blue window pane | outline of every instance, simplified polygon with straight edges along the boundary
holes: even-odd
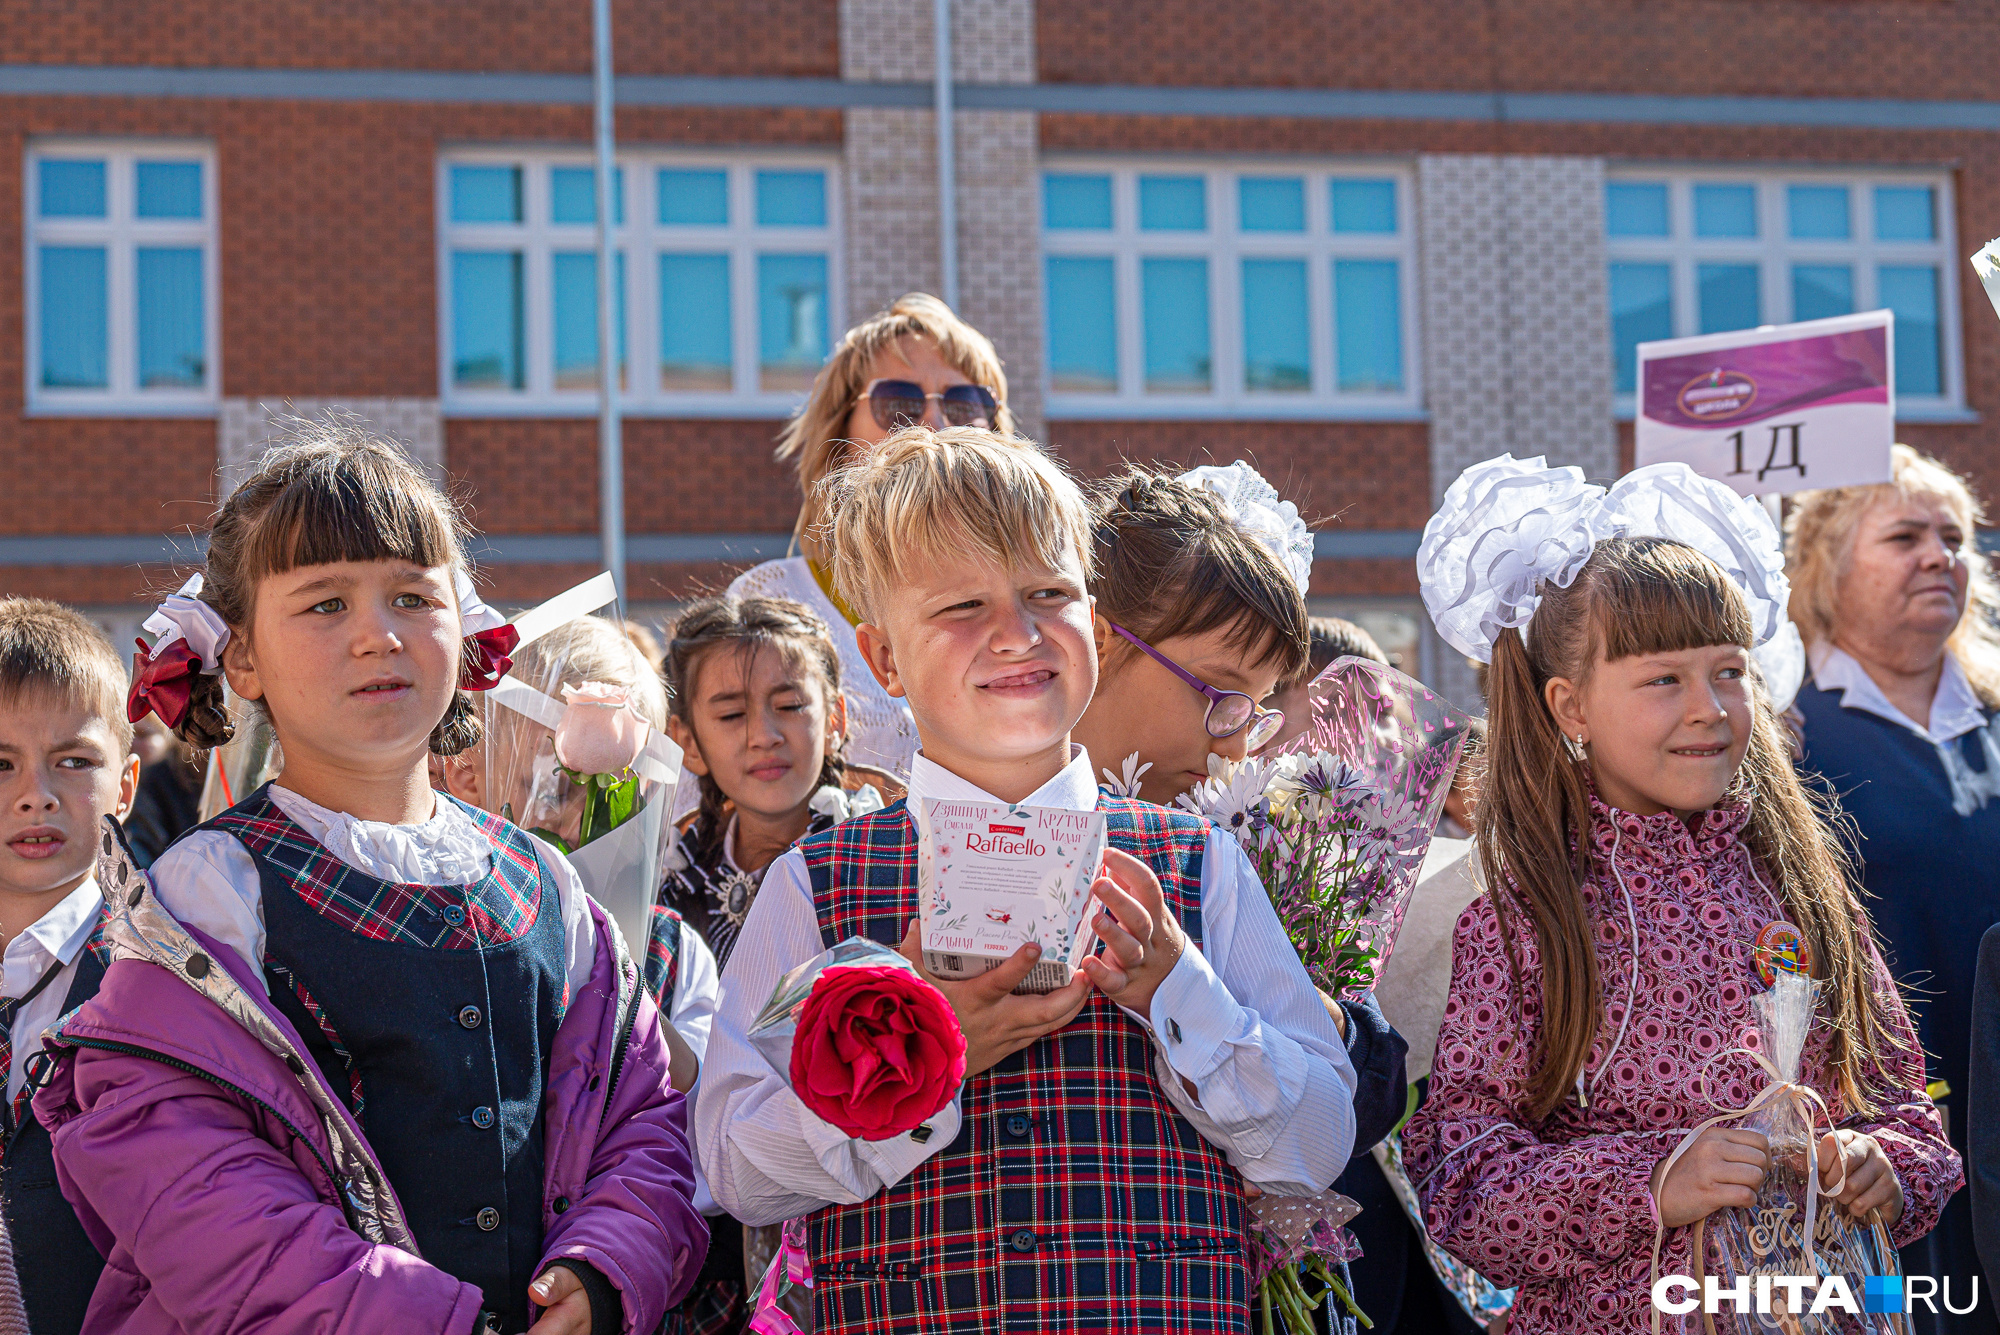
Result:
[[[1302,232],[1305,228],[1304,181],[1297,178],[1265,178],[1245,177],[1239,179],[1239,212],[1241,229],[1247,231]]]
[[[107,388],[106,251],[100,247],[49,247],[41,247],[39,260],[40,380],[44,388]]]
[[[725,226],[728,222],[728,183],[726,170],[661,169],[657,177],[658,201],[658,221],[664,225]]]
[[[1398,262],[1391,260],[1341,260],[1334,263],[1334,313],[1336,333],[1336,379],[1342,392],[1397,393],[1403,389],[1403,354]]]
[[[522,171],[516,166],[453,166],[450,174],[451,220],[458,223],[514,223],[522,221]]]
[[[480,390],[520,389],[523,384],[523,303],[522,256],[517,252],[458,252],[452,253],[453,383],[457,388]]]
[[[1636,379],[1636,347],[1639,343],[1673,337],[1671,268],[1668,264],[1612,263],[1609,267],[1609,301],[1611,317],[1615,383],[1618,393],[1634,392]]]
[[[204,384],[205,371],[204,300],[201,251],[197,248],[141,248],[136,251],[138,374],[140,388],[199,388]]]
[[[760,255],[757,262],[761,385],[764,390],[806,390],[828,353],[827,262],[823,254],[804,255]]]
[[[1904,241],[1928,241],[1936,239],[1935,191],[1929,186],[1912,187],[1877,187],[1874,192],[1875,210],[1875,234],[1878,240]]]
[[[1048,353],[1052,389],[1058,392],[1109,393],[1117,390],[1118,360],[1113,263],[1112,259],[1051,256],[1046,259],[1046,297],[1048,328]]]
[[[1850,235],[1849,208],[1849,192],[1846,186],[1790,186],[1787,192],[1790,236],[1795,239],[1848,239]]]
[[[1608,235],[1626,237],[1667,237],[1670,233],[1668,187],[1663,183],[1609,182],[1606,188],[1606,226]]]
[[[1211,386],[1208,275],[1206,259],[1145,259],[1141,265],[1142,329],[1146,389],[1150,392],[1171,393],[1206,392]]]
[[[1044,223],[1047,228],[1104,230],[1113,227],[1112,185],[1110,176],[1046,173],[1044,177]]]
[[[1697,238],[1752,238],[1758,236],[1756,186],[1747,184],[1704,184],[1693,187],[1694,228]]]
[[[1167,230],[1200,231],[1206,229],[1206,179],[1199,176],[1142,176],[1139,180],[1139,201],[1140,227],[1144,230]]]
[[[1851,314],[1854,309],[1853,271],[1848,265],[1795,265],[1792,269],[1793,299],[1792,319],[1803,321]]]
[[[139,218],[196,219],[202,217],[201,166],[199,162],[142,162],[136,164],[136,214]]]
[[[598,385],[598,317],[596,253],[592,252],[556,252],[552,257],[554,386],[558,389],[596,389]],[[614,266],[615,315],[614,320],[620,388],[625,387],[625,254],[617,251]]]
[[[558,224],[596,224],[596,175],[593,167],[556,167],[551,171],[551,219]],[[624,179],[622,168],[613,167],[613,216],[616,226],[625,224]]]
[[[1878,271],[1878,291],[1880,303],[1894,311],[1895,387],[1898,394],[1937,395],[1944,393],[1942,363],[1938,273],[1932,266],[1882,266]]]
[[[824,226],[826,222],[826,198],[825,173],[817,170],[759,170],[755,177],[756,221],[761,226]]]
[[[1394,180],[1338,179],[1331,181],[1331,211],[1333,231],[1340,233],[1394,234],[1398,229],[1396,187]]]
[[[1762,323],[1759,267],[1753,264],[1702,264],[1697,267],[1699,332],[1704,334],[1754,328]]]
[[[1275,259],[1244,259],[1242,266],[1242,287],[1245,387],[1251,391],[1304,392],[1311,388],[1311,353],[1306,264],[1303,260]]]
[[[732,387],[733,343],[729,258],[727,254],[663,254],[659,257],[660,309],[660,382],[663,389],[681,391],[729,391]]]
[[[67,158],[43,158],[36,174],[41,196],[41,210],[43,218],[102,218],[104,214],[104,164],[99,161],[78,161]]]

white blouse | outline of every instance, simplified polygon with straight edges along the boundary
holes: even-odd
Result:
[[[789,598],[810,608],[825,621],[839,655],[848,722],[847,760],[885,771],[906,781],[919,743],[914,721],[906,703],[886,693],[863,658],[852,625],[824,594],[803,555],[768,561],[740,574],[726,589],[729,596]]]
[[[493,856],[485,832],[451,801],[437,800],[432,818],[418,825],[398,825],[368,821],[322,807],[275,783],[269,791],[276,806],[345,865],[382,881],[440,886],[466,886],[486,876]],[[261,880],[251,855],[235,837],[217,829],[192,832],[169,848],[150,870],[157,897],[177,920],[236,950],[261,980],[266,941]],[[595,926],[580,878],[561,853],[542,839],[528,835],[556,891],[565,939],[566,977],[571,996],[587,983],[595,963]]]

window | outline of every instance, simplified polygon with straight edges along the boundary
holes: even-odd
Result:
[[[1050,416],[1408,417],[1420,412],[1415,335],[1411,182],[1401,169],[1271,165],[1249,170],[1171,159],[1139,164],[1063,158],[1047,162],[1043,178],[1043,246]]]
[[[1630,413],[1636,368],[1636,345],[1644,341],[1828,317],[1886,307],[1895,311],[1895,376],[1899,417],[1950,417],[1962,412],[1963,388],[1955,311],[1956,285],[1949,180],[1941,174],[1832,175],[1815,172],[1756,176],[1725,170],[1663,173],[1616,170],[1606,186],[1606,227],[1615,383],[1621,411]]]
[[[668,414],[784,415],[806,391],[840,329],[837,172],[832,161],[786,154],[751,159],[632,153],[621,157],[613,179],[614,312],[621,397],[628,412]],[[598,377],[598,283],[596,245],[596,174],[587,152],[535,155],[465,150],[439,162],[441,384],[447,412],[577,414],[594,412]]]
[[[27,276],[27,404],[32,413],[213,413],[217,397],[217,257],[213,152],[205,145],[169,142],[39,141],[26,157]]]

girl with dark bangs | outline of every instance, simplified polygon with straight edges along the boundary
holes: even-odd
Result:
[[[1776,530],[1760,507],[1674,463],[1638,470],[1607,494],[1569,470],[1504,457],[1466,470],[1427,529],[1419,560],[1425,598],[1447,642],[1490,665],[1487,771],[1474,830],[1489,891],[1457,923],[1451,987],[1426,1101],[1404,1133],[1404,1158],[1433,1239],[1499,1285],[1519,1287],[1509,1334],[1645,1331],[1654,1319],[1648,1269],[1659,1241],[1658,1275],[1699,1274],[1689,1227],[1720,1208],[1750,1206],[1772,1163],[1761,1133],[1718,1127],[1688,1135],[1720,1110],[1744,1107],[1770,1080],[1745,1050],[1761,1046],[1751,998],[1769,986],[1785,945],[1819,983],[1822,1018],[1806,1041],[1800,1079],[1826,1101],[1835,1127],[1816,1146],[1821,1183],[1849,1219],[1880,1217],[1898,1246],[1928,1231],[1963,1175],[1924,1089],[1923,1063],[1904,1004],[1882,960],[1833,822],[1796,778],[1774,709],[1797,688],[1802,657],[1784,614],[1787,591]]]
[[[142,654],[130,712],[154,710],[190,744],[212,748],[233,732],[222,684],[268,715],[284,756],[278,778],[172,846],[144,875],[120,864],[108,834],[104,875],[115,889],[114,955],[97,998],[62,1023],[36,1112],[52,1130],[61,1186],[108,1261],[83,1328],[87,1332],[409,1331],[602,1335],[655,1330],[699,1270],[707,1232],[696,1212],[683,1097],[669,1087],[671,1036],[613,926],[557,850],[499,818],[430,789],[427,761],[475,745],[480,728],[467,691],[489,689],[508,668],[513,632],[473,592],[457,512],[405,456],[352,425],[302,425],[220,508],[204,569],[146,625],[161,638]]]

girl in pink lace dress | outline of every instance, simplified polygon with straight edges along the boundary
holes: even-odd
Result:
[[[1664,1162],[1698,1124],[1755,1096],[1770,1079],[1743,1050],[1761,1047],[1750,998],[1764,989],[1755,945],[1769,924],[1791,923],[1823,991],[1800,1077],[1826,1100],[1836,1129],[1818,1144],[1822,1180],[1851,1218],[1878,1211],[1899,1246],[1929,1230],[1963,1175],[1928,1099],[1913,1030],[1852,885],[1840,844],[1795,777],[1753,651],[1784,627],[1782,567],[1728,572],[1692,546],[1640,533],[1731,536],[1737,555],[1777,540],[1721,488],[1685,474],[1696,509],[1650,527],[1630,519],[1643,478],[1606,496],[1573,473],[1504,461],[1512,493],[1496,504],[1472,469],[1439,518],[1459,533],[1426,540],[1425,593],[1452,643],[1491,660],[1488,772],[1475,824],[1489,891],[1457,923],[1452,982],[1426,1102],[1406,1131],[1403,1154],[1434,1240],[1517,1295],[1508,1335],[1647,1331],[1655,1317],[1648,1289],[1655,1236],[1664,1235],[1658,1274],[1693,1274],[1689,1227],[1717,1209],[1750,1204],[1770,1165],[1764,1137],[1741,1129],[1709,1129],[1665,1172]],[[1526,558],[1497,577],[1518,583],[1485,602],[1484,632],[1457,614],[1482,598],[1451,565],[1454,539],[1467,566],[1510,544]],[[1536,530],[1519,503],[1539,485],[1561,519]]]

